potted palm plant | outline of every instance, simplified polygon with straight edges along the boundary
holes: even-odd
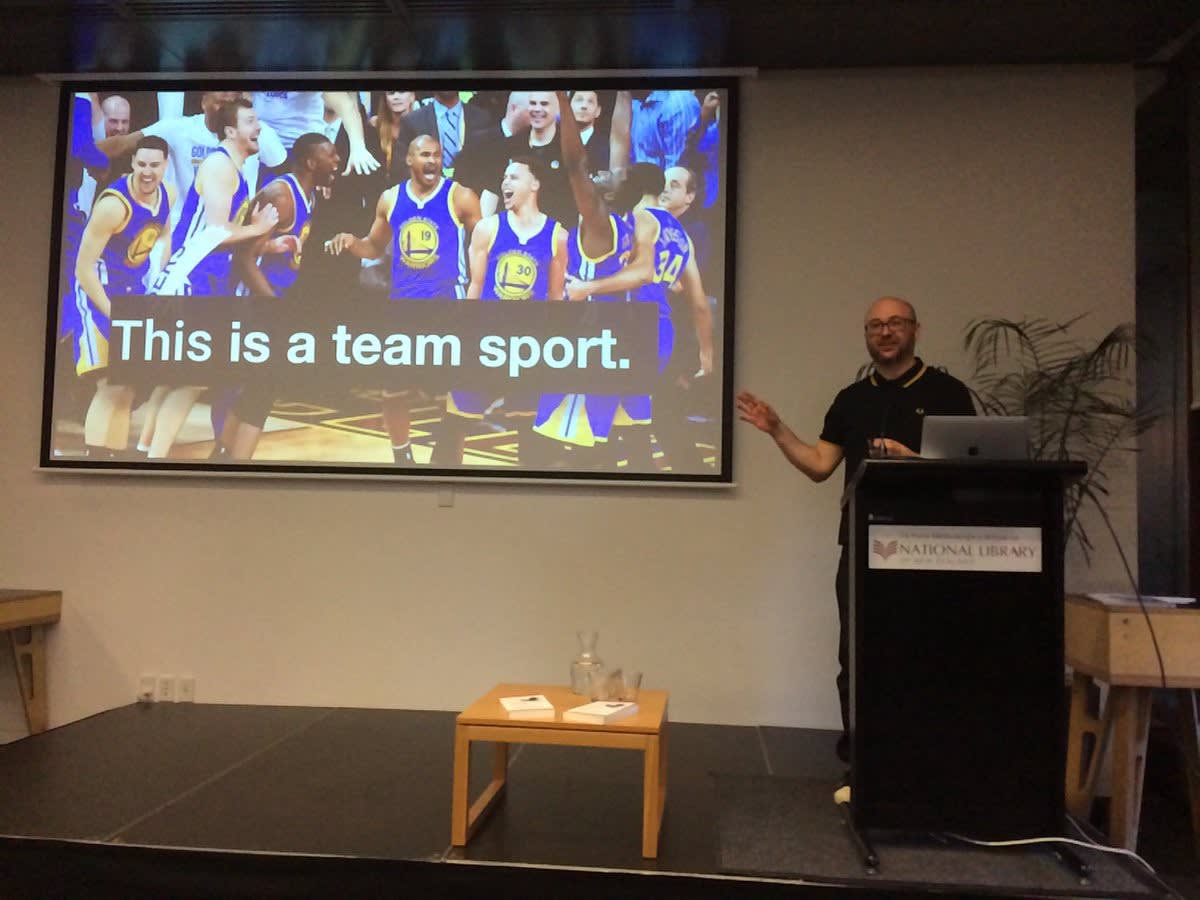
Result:
[[[1109,465],[1114,454],[1135,451],[1134,438],[1150,424],[1152,417],[1137,409],[1131,378],[1137,343],[1132,323],[1121,323],[1093,343],[1074,337],[1071,329],[1084,318],[1080,316],[1059,323],[1042,318],[987,318],[970,321],[964,333],[964,346],[975,368],[969,386],[984,415],[1025,415],[1030,421],[1031,457],[1039,460],[1082,461],[1087,464],[1087,475],[1069,487],[1064,498],[1065,532],[1090,562],[1093,543],[1079,513],[1089,507],[1101,516],[1125,558],[1105,507],[1109,496]]]

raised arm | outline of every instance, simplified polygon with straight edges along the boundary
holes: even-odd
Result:
[[[375,217],[368,235],[361,238],[349,233],[339,233],[325,243],[325,249],[334,255],[340,255],[344,250],[361,259],[378,259],[383,255],[391,237],[391,226],[388,220],[392,204],[392,199],[400,188],[394,187],[382,193],[377,203]]]
[[[610,150],[609,167],[614,176],[614,181],[619,183],[628,167],[631,148],[632,98],[631,91],[618,91],[615,98],[610,127]]]
[[[342,174],[347,175],[353,173],[367,175],[379,168],[380,164],[365,146],[363,123],[357,98],[353,92],[341,91],[328,91],[324,93],[324,102],[341,120],[349,141],[349,150],[346,169]]]
[[[564,91],[557,92],[559,107],[567,112],[560,118],[559,131],[564,164],[577,208],[582,219],[582,240],[584,252],[593,259],[612,251],[612,230],[609,225],[608,210],[587,170],[586,153],[571,108],[569,99]]]
[[[791,464],[815,482],[825,481],[843,459],[843,449],[839,446],[819,439],[814,446],[799,439],[791,429],[785,424],[770,405],[748,391],[742,391],[737,398],[737,407],[740,418],[772,437],[781,451]]]

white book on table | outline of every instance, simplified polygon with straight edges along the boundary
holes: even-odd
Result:
[[[1137,605],[1137,595],[1121,593],[1094,593],[1087,594],[1092,599],[1108,606]],[[1189,605],[1196,603],[1196,598],[1190,597],[1161,596],[1156,595],[1142,595],[1142,599],[1148,606],[1171,606],[1175,607]]]
[[[553,719],[556,713],[555,708],[545,695],[537,694],[506,697],[502,697],[499,701],[506,711],[510,719]]]
[[[609,724],[634,715],[639,711],[637,702],[617,701],[595,701],[590,703],[569,709],[563,713],[563,721],[590,724]]]

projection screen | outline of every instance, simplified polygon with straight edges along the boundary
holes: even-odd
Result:
[[[737,86],[731,79],[561,80],[385,82],[73,83],[63,88],[51,271],[42,452],[43,469],[149,472],[335,474],[438,478],[516,478],[729,484]]]

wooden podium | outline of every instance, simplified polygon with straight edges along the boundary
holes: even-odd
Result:
[[[1062,834],[1065,826],[1064,783],[1066,723],[1063,651],[1063,488],[1086,470],[1082,463],[985,461],[866,460],[848,487],[850,557],[851,825],[860,836],[866,829],[953,832],[985,840]]]

